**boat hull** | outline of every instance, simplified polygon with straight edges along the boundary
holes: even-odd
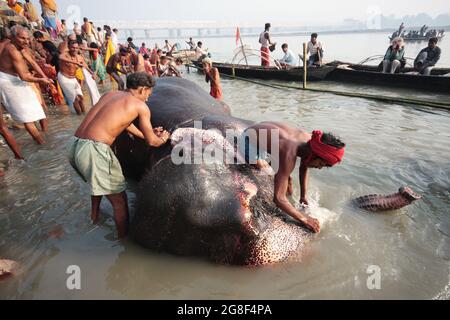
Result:
[[[213,63],[214,67],[218,68],[219,72],[223,74],[244,78],[248,78],[270,80],[295,81],[303,81],[303,67],[297,67],[286,70],[281,70],[274,67],[267,68],[256,66],[235,65],[219,63]],[[335,68],[334,66],[325,66],[321,67],[312,67],[308,68],[307,81],[320,81],[325,79]],[[201,66],[197,63],[194,63],[198,66]]]
[[[449,73],[450,73],[450,69],[435,68],[433,71],[431,76],[427,76],[415,74],[406,74],[415,70],[408,68],[402,70],[403,73],[389,74],[379,72],[377,66],[348,65],[353,70],[337,68],[327,75],[327,80],[345,83],[352,83],[383,87],[398,88],[405,88],[417,90],[441,93],[446,93],[450,94],[450,76],[442,76]]]

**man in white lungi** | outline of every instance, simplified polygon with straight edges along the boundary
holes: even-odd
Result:
[[[46,143],[34,122],[41,121],[41,128],[46,118],[44,111],[36,93],[31,86],[30,82],[48,84],[53,83],[47,78],[37,78],[30,73],[26,62],[21,52],[23,49],[28,48],[30,41],[29,31],[25,28],[20,26],[16,26],[11,29],[11,42],[5,44],[0,53],[0,100],[16,122],[23,123],[26,129],[33,138],[39,144]]]
[[[68,48],[69,48],[69,52],[61,54],[59,58],[60,66],[60,70],[58,74],[58,81],[60,85],[69,106],[73,107],[78,115],[86,112],[83,97],[82,89],[76,77],[76,73],[79,68],[84,68],[90,72],[92,76],[93,73],[87,65],[83,57],[79,53],[79,44],[75,41],[69,41]]]

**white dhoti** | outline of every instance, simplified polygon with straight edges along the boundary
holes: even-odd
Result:
[[[14,76],[6,73],[0,72],[0,100],[11,115],[14,120],[20,123],[30,123],[41,120],[46,118],[43,108],[39,101],[38,97],[30,84],[22,80],[18,76]]]
[[[86,37],[88,47],[89,47],[91,43],[96,43],[97,45],[97,42],[95,38],[94,34],[90,33],[92,34],[87,34]]]
[[[100,100],[101,96],[98,89],[97,85],[91,74],[84,68],[83,69],[83,73],[91,98],[92,106],[94,106]]]
[[[58,73],[58,81],[61,88],[68,104],[72,107],[74,102],[77,98],[79,96],[83,96],[82,88],[76,78],[69,78],[65,76],[61,73]]]

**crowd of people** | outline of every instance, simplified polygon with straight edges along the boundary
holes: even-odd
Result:
[[[411,30],[407,31],[405,30],[406,28],[404,23],[402,23],[399,28],[399,29],[394,32],[391,37],[391,39],[398,38],[396,37],[401,37],[405,39],[411,39],[411,40],[415,39],[424,38],[428,39],[432,38],[441,37],[445,34],[445,30],[441,29],[442,30],[433,29],[429,30],[429,28],[427,25],[423,25],[420,29],[421,30]]]
[[[75,22],[72,29],[66,25],[66,21],[58,18],[58,8],[54,0],[41,0],[41,16],[36,7],[29,1],[21,2],[10,0],[2,2],[24,20],[24,24],[11,21],[0,29],[0,121],[0,133],[13,152],[17,159],[24,159],[18,144],[9,130],[3,114],[3,106],[14,122],[14,127],[26,129],[37,144],[45,144],[44,134],[47,130],[48,124],[47,116],[48,110],[47,103],[56,106],[66,105],[79,115],[85,114],[88,109],[85,105],[84,88],[88,89],[93,106],[101,99],[98,88],[107,82],[116,83],[118,90],[123,91],[127,89],[125,77],[134,73],[144,73],[152,77],[166,77],[170,76],[181,77],[183,61],[179,58],[174,58],[173,53],[179,48],[179,44],[173,45],[167,40],[162,48],[156,43],[153,49],[148,48],[144,42],[139,48],[134,43],[132,38],[128,38],[126,43],[120,43],[118,30],[107,25],[98,28],[88,18],[84,18],[81,26]],[[222,96],[218,70],[212,67],[212,60],[205,60],[206,81],[211,83],[211,94],[219,100]],[[201,41],[195,45],[192,41],[196,55],[202,61],[209,56],[207,51],[203,50]]]

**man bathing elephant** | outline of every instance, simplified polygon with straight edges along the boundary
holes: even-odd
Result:
[[[241,144],[243,148],[242,152],[245,156],[247,163],[252,161],[261,169],[268,166],[267,160],[274,151],[278,159],[270,158],[273,167],[274,162],[279,161],[274,165],[279,169],[275,176],[274,187],[274,203],[283,211],[302,223],[306,227],[316,233],[320,231],[320,226],[317,220],[304,215],[291,204],[286,195],[292,195],[293,191],[291,174],[296,166],[297,158],[301,158],[301,164],[299,174],[300,180],[301,196],[300,203],[304,205],[308,205],[307,197],[308,175],[309,168],[315,168],[320,170],[324,167],[331,167],[341,162],[343,158],[345,150],[345,144],[331,134],[324,134],[320,131],[314,131],[312,135],[299,129],[291,127],[283,123],[269,122],[263,122],[246,129],[243,135],[244,138]],[[261,143],[262,139],[267,143],[267,151]],[[276,151],[270,148],[275,145]],[[259,154],[257,151],[259,146]]]
[[[157,149],[151,148],[141,140],[130,138],[128,134],[122,134],[113,146],[126,175],[140,180],[136,201],[136,210],[130,226],[131,235],[137,242],[149,248],[184,255],[201,255],[222,263],[253,265],[261,265],[275,263],[301,255],[305,250],[312,234],[305,229],[305,225],[314,229],[314,221],[303,216],[291,214],[295,220],[278,208],[274,201],[274,179],[253,166],[220,161],[193,163],[175,163],[174,156],[177,144],[191,144],[182,141],[200,138],[200,153],[205,152],[212,143],[228,152],[235,151],[224,137],[232,130],[238,138],[251,129],[260,129],[265,126],[279,130],[281,155],[286,159],[280,161],[277,190],[283,189],[285,198],[289,176],[298,157],[302,158],[306,168],[320,167],[337,164],[342,158],[344,150],[336,152],[344,147],[340,141],[332,161],[327,159],[322,135],[317,133],[312,136],[281,124],[267,123],[259,125],[230,116],[221,102],[214,99],[193,82],[176,78],[160,78],[147,104],[152,112],[152,125],[163,127],[172,132],[173,142]],[[201,121],[202,129],[194,128],[196,121]],[[181,155],[186,158],[189,152],[182,148]],[[250,156],[250,150],[247,155],[247,163]],[[240,157],[235,152],[236,160]],[[268,148],[267,153],[274,152]]]
[[[127,198],[125,190],[126,186],[121,166],[110,147],[121,133],[125,131],[143,140],[148,146],[159,147],[165,144],[170,136],[168,132],[161,128],[153,129],[151,123],[151,113],[145,103],[152,93],[154,82],[152,78],[145,73],[135,73],[127,77],[127,92],[112,92],[105,95],[99,101],[89,112],[75,134],[71,142],[69,156],[70,162],[84,180],[90,185],[92,206],[91,217],[94,223],[98,220],[101,197],[106,196],[113,206],[116,225],[119,237],[125,236],[128,228],[128,209]],[[139,122],[139,130],[133,123],[137,118]]]

